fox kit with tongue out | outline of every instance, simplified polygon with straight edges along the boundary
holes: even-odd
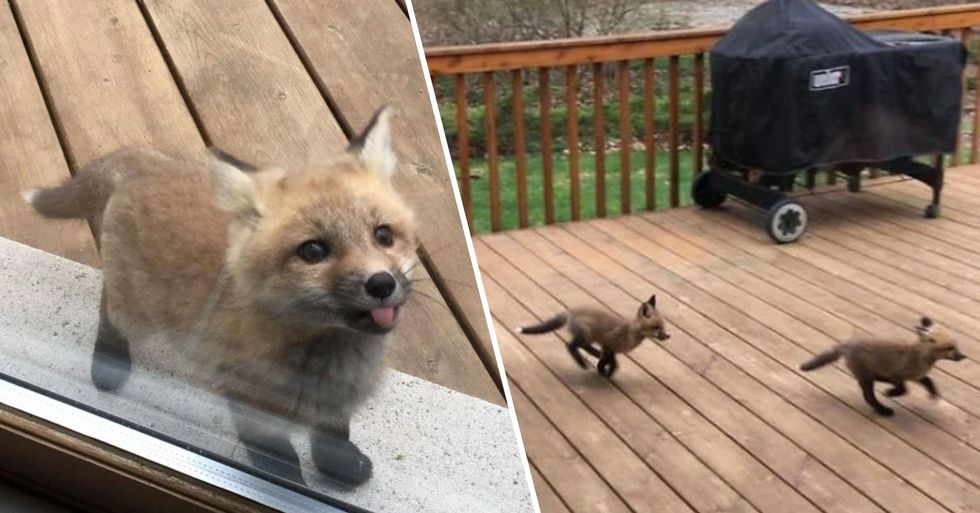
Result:
[[[206,162],[189,161],[145,149],[122,150],[96,162],[59,187],[28,192],[25,197],[43,215],[55,218],[89,218],[99,239],[105,272],[100,321],[92,367],[92,380],[101,390],[121,387],[130,371],[129,345],[162,333],[206,372],[197,372],[230,399],[233,420],[255,466],[299,482],[304,479],[283,418],[312,427],[312,460],[326,475],[352,486],[371,477],[371,462],[349,439],[351,414],[376,385],[388,334],[394,329],[409,295],[417,245],[412,213],[390,184],[396,164],[389,141],[390,109],[381,109],[343,155],[325,165],[303,169],[257,168],[213,149]]]

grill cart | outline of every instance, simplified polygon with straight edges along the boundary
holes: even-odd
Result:
[[[807,228],[806,210],[789,196],[798,171],[832,169],[848,176],[850,191],[859,191],[861,170],[870,167],[912,177],[933,188],[933,201],[925,209],[926,217],[937,218],[944,173],[942,163],[932,167],[912,157],[954,152],[960,116],[962,89],[961,77],[966,53],[961,43],[951,38],[924,34],[895,32],[864,33],[809,0],[769,0],[747,13],[711,51],[712,103],[708,141],[711,147],[710,169],[696,175],[691,193],[695,202],[704,208],[719,206],[729,194],[768,211],[766,230],[777,243],[794,242]]]

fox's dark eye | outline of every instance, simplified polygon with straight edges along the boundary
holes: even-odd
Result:
[[[305,242],[298,247],[297,254],[303,261],[312,264],[321,262],[329,256],[329,248],[325,241],[311,240]]]
[[[380,225],[374,229],[374,236],[377,242],[383,246],[388,247],[392,246],[393,242],[393,238],[391,228],[387,225]]]

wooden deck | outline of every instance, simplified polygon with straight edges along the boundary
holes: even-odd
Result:
[[[398,110],[393,139],[401,164],[396,183],[416,208],[422,233],[424,270],[418,293],[391,346],[389,364],[397,369],[502,405],[492,349],[439,136],[408,18],[396,0],[334,0],[327,4],[313,0],[105,0],[100,2],[0,0],[0,235],[97,267],[98,256],[88,227],[81,223],[54,223],[35,216],[19,196],[21,189],[58,183],[94,159],[122,146],[140,144],[180,153],[198,153],[212,143],[244,159],[263,164],[297,164],[327,158],[344,149],[352,133],[362,128],[379,105],[390,104]]]
[[[929,189],[912,181],[875,185],[860,194],[834,192],[802,198],[812,218],[809,232],[799,244],[772,245],[762,228],[763,213],[732,201],[719,211],[684,209],[481,236],[476,248],[537,491],[545,512],[909,512],[980,512],[980,364],[980,188],[980,166],[949,171],[942,220],[922,219]],[[871,414],[853,380],[841,366],[804,374],[796,369],[804,359],[857,332],[914,338],[912,328],[923,313],[951,329],[970,359],[955,364],[944,361],[934,374],[943,399],[933,403],[919,387],[897,402],[896,416],[882,419]],[[557,336],[518,336],[513,327],[547,317],[570,305],[595,305],[628,314],[655,292],[673,338],[663,343],[646,343],[623,359],[612,382],[575,366]]]

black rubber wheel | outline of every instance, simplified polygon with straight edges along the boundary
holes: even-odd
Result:
[[[807,213],[803,206],[791,199],[784,199],[772,206],[768,211],[766,222],[766,230],[770,237],[776,242],[781,244],[794,242],[798,240],[806,230],[808,222]]]
[[[934,203],[928,205],[925,209],[924,216],[929,219],[935,219],[940,217],[941,213],[941,209],[940,205]]]
[[[725,201],[726,195],[715,190],[711,187],[710,178],[710,171],[703,171],[696,175],[692,183],[692,198],[696,204],[704,208],[712,208],[717,207]]]

